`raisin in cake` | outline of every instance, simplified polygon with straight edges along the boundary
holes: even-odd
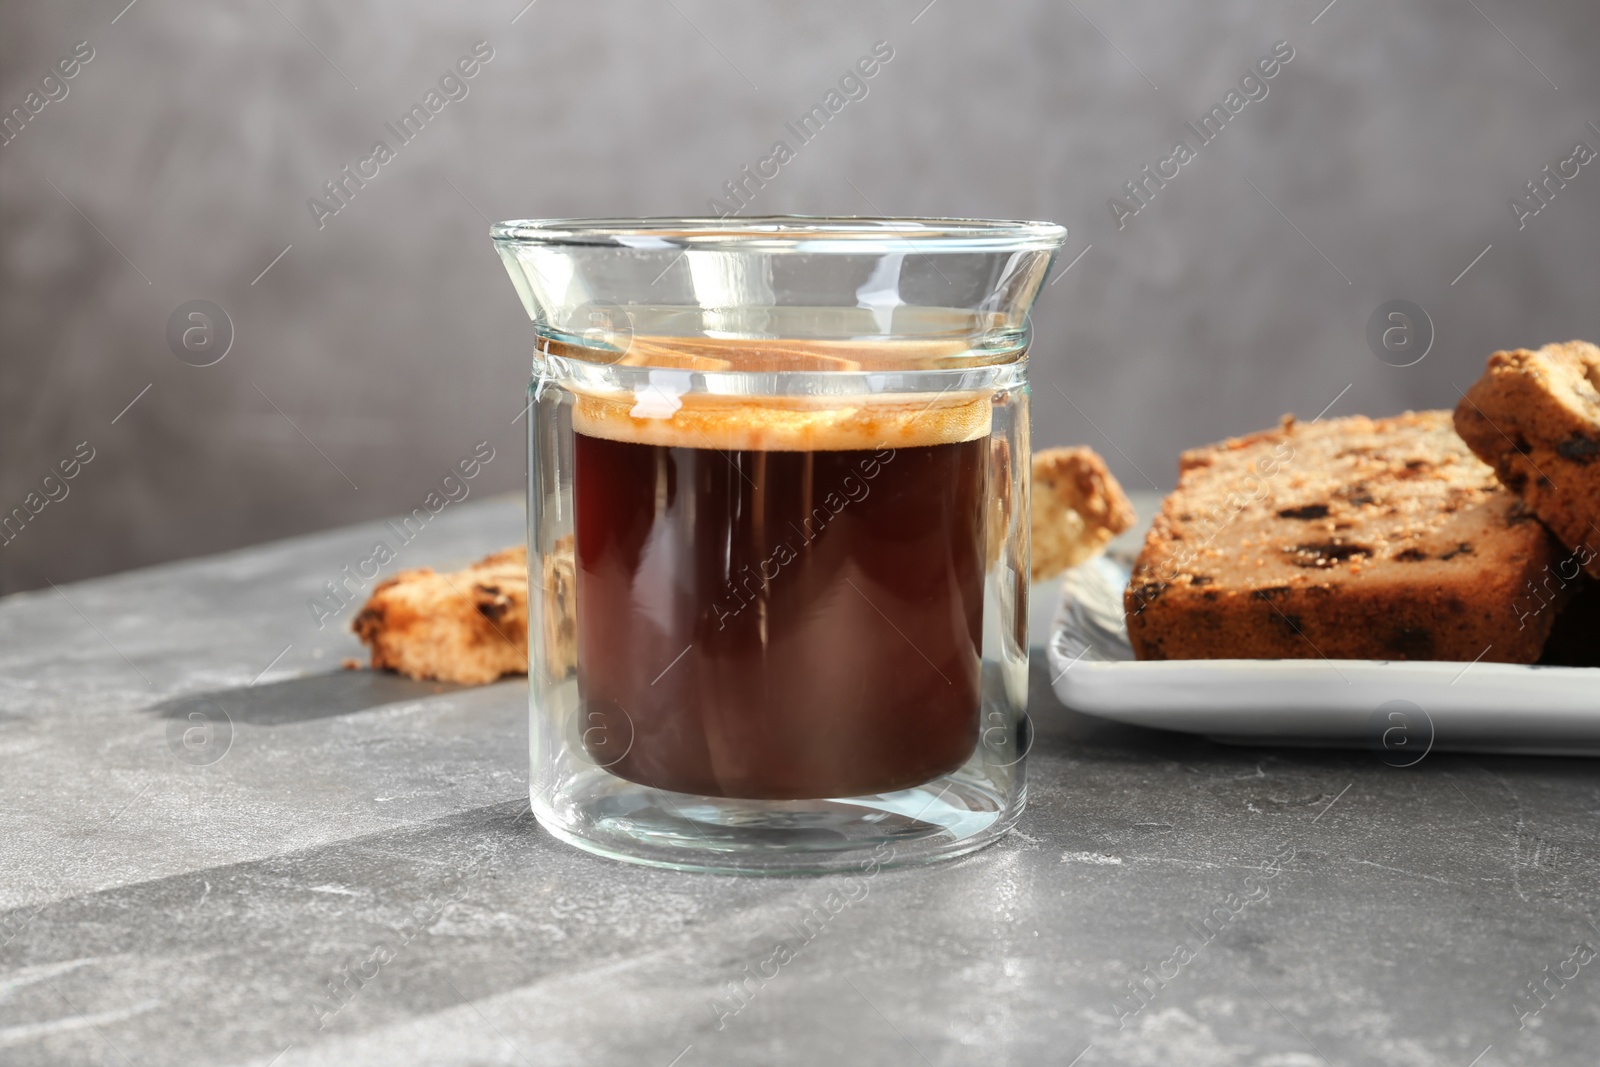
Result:
[[[1130,639],[1139,659],[1224,658],[1297,658],[1447,660],[1531,663],[1538,659],[1564,593],[1557,589],[1537,599],[1559,550],[1542,526],[1453,432],[1450,412],[1434,411],[1376,420],[1358,416],[1303,425],[1287,417],[1281,427],[1183,454],[1177,490],[1167,497],[1140,554],[1125,598]]]
[[[1579,340],[1538,349],[1495,352],[1484,375],[1465,395],[1455,411],[1455,429],[1478,456],[1495,468],[1500,480],[1528,506],[1566,546],[1571,557],[1593,577],[1600,575],[1600,485],[1600,347]]]

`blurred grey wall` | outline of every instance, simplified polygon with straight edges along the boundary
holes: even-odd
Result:
[[[894,58],[754,202],[749,211],[1051,218],[1071,228],[1066,251],[1035,315],[1035,444],[1091,443],[1132,489],[1171,484],[1177,450],[1273,423],[1282,412],[1378,413],[1452,404],[1494,348],[1600,334],[1600,163],[1583,166],[1520,226],[1507,201],[1600,132],[1600,9],[1590,0],[1275,0],[746,4],[729,0],[416,2],[9,0],[0,11],[0,106],[13,116],[0,166],[0,509],[45,500],[43,479],[86,443],[94,457],[0,551],[0,590],[23,589],[410,510],[481,440],[497,450],[472,491],[512,491],[523,481],[520,413],[531,332],[485,234],[489,218],[696,213],[880,40]],[[306,203],[370,148],[480,40],[493,54],[428,124],[320,226]],[[1294,56],[1230,122],[1120,227],[1108,200],[1143,175],[1280,40]],[[1396,297],[1424,307],[1437,333],[1426,359],[1403,369],[1379,361],[1365,339],[1369,316]],[[191,367],[168,348],[168,317],[199,298],[223,308],[235,335],[221,363]],[[58,68],[82,41],[93,59]]]

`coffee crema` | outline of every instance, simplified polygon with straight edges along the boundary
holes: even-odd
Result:
[[[678,396],[658,384],[633,395],[578,394],[572,413],[574,431],[589,436],[645,445],[749,451],[832,451],[911,447],[967,441],[989,436],[993,402],[989,394],[948,394],[933,399],[914,394],[890,395],[844,404],[837,398],[776,398],[761,400],[735,396]]]
[[[573,405],[578,675],[589,756],[615,774],[644,785],[698,795],[782,800],[861,796],[911,788],[962,766],[977,742],[992,398],[976,393],[810,399],[679,395],[655,386],[627,395],[578,394]]]

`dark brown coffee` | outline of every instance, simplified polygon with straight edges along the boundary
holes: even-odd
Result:
[[[774,799],[804,799],[869,795],[912,787],[958,768],[974,751],[978,733],[989,437],[901,447],[799,451],[689,447],[575,434],[575,505],[578,677],[586,727],[584,743],[595,762],[637,783],[696,795]]]

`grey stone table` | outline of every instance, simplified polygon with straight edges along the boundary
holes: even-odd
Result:
[[[379,524],[8,598],[0,608],[0,1063],[509,1064],[1079,1064],[1425,1065],[1594,1064],[1600,1056],[1596,830],[1600,775],[1589,760],[1433,756],[1403,771],[1364,753],[1245,749],[1110,724],[1063,709],[1050,694],[1036,653],[1029,808],[1017,831],[986,852],[940,866],[849,877],[759,880],[639,869],[590,856],[549,839],[527,815],[525,684],[459,689],[338,668],[359,647],[345,630],[352,607],[319,630],[306,603],[386,535]],[[520,504],[499,499],[450,508],[400,552],[400,565],[455,565],[520,538]],[[757,973],[780,939],[796,947],[793,960],[766,979]]]

